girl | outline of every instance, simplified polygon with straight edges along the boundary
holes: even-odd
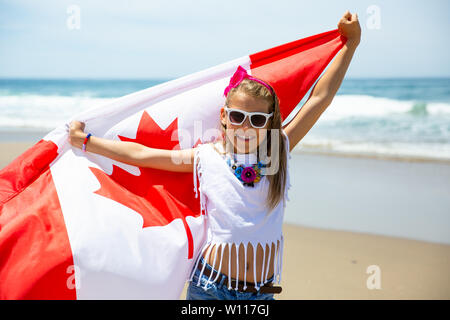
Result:
[[[273,286],[274,282],[281,280],[283,239],[282,232],[283,215],[289,187],[288,161],[290,152],[307,133],[330,104],[340,86],[355,51],[360,41],[361,31],[357,16],[347,11],[338,23],[339,32],[348,40],[328,69],[314,87],[308,100],[291,122],[283,127],[276,93],[272,87],[261,79],[249,76],[243,68],[239,67],[225,90],[225,106],[221,109],[222,139],[190,149],[180,150],[168,150],[149,148],[137,143],[110,140],[91,136],[86,145],[86,151],[96,153],[135,166],[182,172],[193,172],[195,192],[198,178],[201,206],[206,212],[208,231],[207,240],[194,266],[187,293],[187,299],[274,299],[274,294],[281,292],[281,287]],[[72,145],[81,148],[86,137],[83,123],[74,120],[70,125],[69,140]]]

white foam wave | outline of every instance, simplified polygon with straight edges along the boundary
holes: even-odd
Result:
[[[93,98],[88,95],[70,96],[64,96],[52,95],[48,96],[40,95],[0,95],[0,126],[17,127],[31,127],[47,129],[53,128],[65,121],[72,116],[91,107],[108,103],[115,98]],[[332,103],[322,115],[319,121],[335,121],[346,118],[355,117],[383,117],[395,114],[406,114],[411,112],[421,102],[409,101],[404,101],[385,98],[362,95],[337,95],[334,99]],[[444,103],[432,102],[421,107],[421,111],[429,115],[450,115],[450,104]]]
[[[396,100],[387,98],[362,95],[336,95],[331,104],[321,116],[321,121],[334,121],[350,117],[382,117],[395,114],[404,114],[413,112],[414,107],[422,103],[415,101],[408,101]],[[450,115],[450,104],[446,103],[432,102],[423,107],[425,112],[430,115]]]
[[[18,95],[8,95],[6,96],[0,96],[0,127],[16,128],[29,128],[52,129],[65,122],[75,114],[97,105],[106,104],[114,98],[94,98],[86,96],[71,97],[65,96]]]

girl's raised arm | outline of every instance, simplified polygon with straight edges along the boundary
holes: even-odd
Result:
[[[185,172],[193,172],[193,166],[194,148],[181,150],[170,150],[150,148],[138,143],[125,141],[119,141],[91,136],[86,146],[86,151],[89,152],[99,154],[114,160],[139,167],[146,167],[168,171]],[[84,123],[77,121],[72,121],[70,125],[69,134],[69,142],[76,147],[81,148],[87,134],[83,132],[84,128]]]
[[[297,143],[304,137],[317,121],[321,115],[331,103],[340,86],[356,49],[360,42],[361,34],[361,30],[358,19],[356,14],[351,15],[348,10],[338,23],[338,29],[341,34],[346,37],[347,41],[325,73],[317,82],[311,92],[310,96],[298,113],[284,128],[285,131],[289,138],[291,151]]]

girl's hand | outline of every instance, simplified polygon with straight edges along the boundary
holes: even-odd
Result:
[[[360,42],[361,34],[361,28],[358,19],[357,13],[352,14],[347,10],[346,12],[340,20],[337,26],[339,31],[343,36],[347,38],[347,42],[353,44],[357,46]]]
[[[84,133],[85,123],[78,121],[75,120],[70,122],[69,129],[69,141],[73,146],[81,148],[80,143],[81,140],[81,146]]]
[[[91,153],[98,154],[111,159],[138,167],[145,167],[169,171],[182,172],[192,172],[195,149],[170,150],[162,149],[150,148],[138,143],[129,141],[122,141],[103,138],[91,135],[86,146],[86,151]],[[84,131],[85,127],[85,123],[78,121],[71,121],[69,125],[69,141],[71,145],[78,148],[82,148],[83,143],[87,135]]]

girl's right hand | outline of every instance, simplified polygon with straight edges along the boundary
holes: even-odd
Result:
[[[354,44],[357,46],[359,45],[361,38],[361,28],[359,22],[358,17],[356,13],[352,14],[347,10],[346,12],[340,20],[337,26],[340,34],[347,38],[347,42],[350,44]]]
[[[79,144],[81,136],[84,133],[85,123],[78,121],[75,120],[70,122],[69,129],[69,141],[73,146],[80,147]]]

